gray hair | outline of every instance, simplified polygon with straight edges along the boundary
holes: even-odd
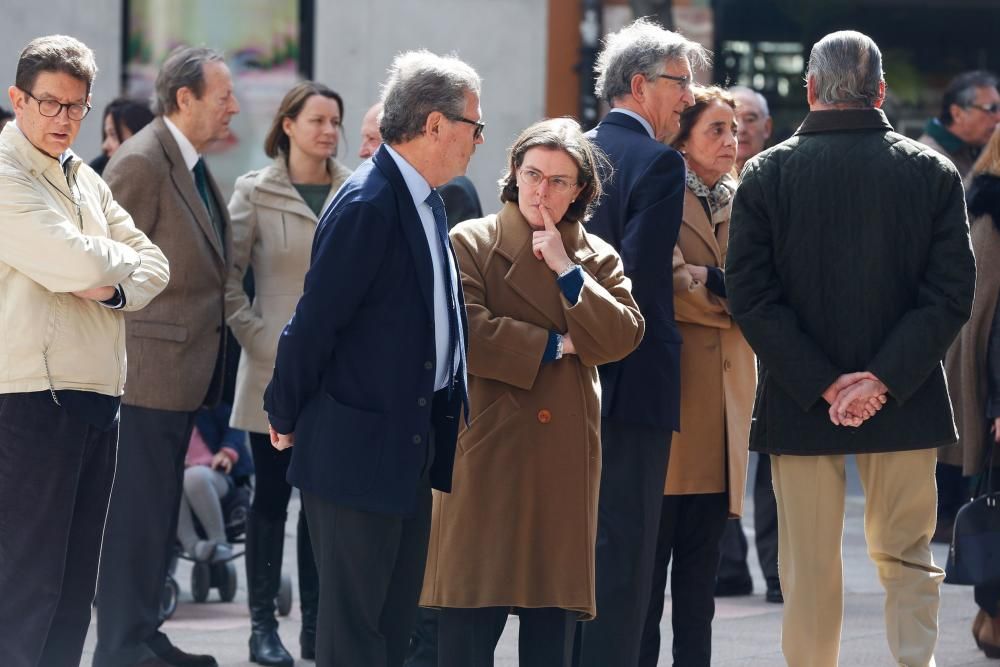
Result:
[[[225,63],[224,58],[220,52],[209,48],[181,46],[172,51],[164,62],[156,78],[155,87],[158,114],[169,115],[179,110],[177,102],[177,92],[182,88],[189,88],[197,99],[201,98],[205,88],[204,73],[204,65],[211,62]]]
[[[77,39],[64,35],[51,35],[33,39],[22,51],[17,62],[15,81],[16,87],[30,94],[38,75],[43,72],[62,72],[86,84],[88,96],[91,91],[98,70],[92,50]]]
[[[440,56],[423,49],[399,54],[394,60],[388,71],[388,76],[383,86],[381,98],[383,109],[379,122],[379,128],[384,142],[391,145],[405,142],[422,134],[429,114],[436,111],[453,120],[465,115],[466,93],[480,94],[481,80],[473,68],[453,55]]]
[[[881,53],[874,41],[868,36],[856,31],[838,31],[825,36],[814,45],[810,54],[806,79],[813,79],[818,102],[827,105],[841,105],[870,108],[874,106],[879,97],[879,88],[884,79]]]
[[[951,106],[956,105],[963,108],[967,108],[975,102],[977,88],[996,88],[998,83],[996,76],[987,71],[978,70],[961,74],[950,81],[942,97],[942,106],[939,118],[940,122],[947,127],[952,125],[954,121],[951,112]]]
[[[765,119],[770,117],[769,106],[766,98],[759,92],[748,87],[737,85],[729,88],[728,91],[733,95],[747,95],[754,98],[762,113]]]
[[[711,60],[710,52],[701,45],[678,34],[667,30],[648,18],[640,18],[617,32],[607,36],[595,67],[596,80],[595,93],[612,105],[615,100],[631,94],[631,81],[636,74],[642,74],[649,81],[663,73],[665,64],[670,61],[686,61],[693,67],[707,67]]]

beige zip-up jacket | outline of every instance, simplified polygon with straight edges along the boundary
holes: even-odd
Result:
[[[12,122],[0,134],[0,394],[67,389],[82,390],[114,396],[123,394],[126,368],[124,314],[94,301],[74,296],[72,292],[98,287],[120,285],[126,300],[125,310],[139,310],[149,303],[166,285],[170,275],[166,258],[133,223],[130,214],[115,202],[106,183],[74,154],[69,159],[68,178],[58,160],[35,148]]]

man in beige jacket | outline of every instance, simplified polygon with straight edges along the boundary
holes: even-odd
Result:
[[[165,257],[134,224],[128,212],[115,202],[107,185],[69,149],[90,107],[90,93],[97,69],[91,49],[69,36],[50,36],[32,40],[20,55],[14,84],[8,91],[17,118],[0,132],[0,592],[0,656],[5,667],[78,664],[89,623],[106,513],[115,472],[119,407],[125,381],[124,311],[140,310],[168,284],[168,266]]]

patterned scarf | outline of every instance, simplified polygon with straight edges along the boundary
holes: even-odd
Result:
[[[709,188],[697,175],[692,169],[687,168],[686,186],[697,196],[706,200],[712,213],[711,218],[712,225],[716,226],[728,218],[729,214],[728,208],[736,189],[736,183],[730,174],[724,175],[713,188]]]

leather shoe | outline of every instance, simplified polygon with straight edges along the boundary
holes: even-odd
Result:
[[[979,634],[983,626],[990,618],[984,610],[980,609],[974,619],[972,627],[972,634],[975,642],[978,648],[983,649],[979,638]]]
[[[1000,659],[1000,617],[989,617],[987,614],[985,619],[979,627],[976,636],[977,645],[985,654],[989,658],[996,659]]]
[[[249,662],[269,667],[293,667],[294,659],[282,644],[276,628],[267,630],[252,630],[249,642]]]
[[[165,646],[151,646],[150,647],[163,664],[173,667],[219,667],[215,658],[209,655],[187,653],[173,645]],[[156,665],[159,663],[152,663]]]
[[[783,604],[784,601],[782,592],[779,583],[772,583],[768,582],[765,595],[765,600],[770,603]]]
[[[738,579],[732,580],[718,579],[716,584],[714,593],[715,597],[730,597],[747,596],[753,594],[753,584],[750,578]]]

